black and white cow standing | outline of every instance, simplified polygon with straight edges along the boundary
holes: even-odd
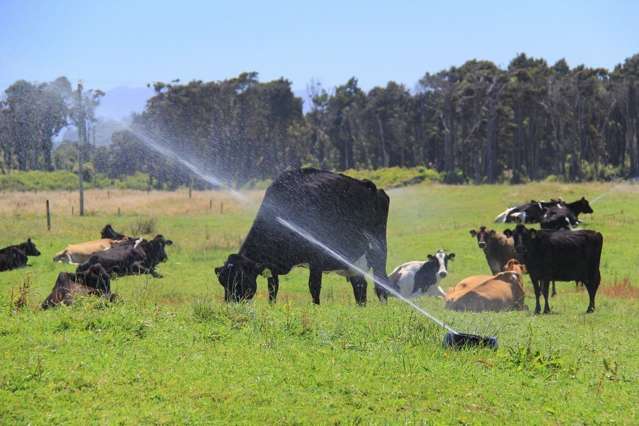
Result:
[[[455,253],[447,253],[443,250],[439,250],[433,255],[428,254],[428,261],[413,261],[405,263],[395,268],[389,276],[389,280],[397,286],[402,296],[407,297],[416,297],[424,295],[444,297],[446,293],[439,287],[439,282],[448,275],[448,261],[454,259]]]

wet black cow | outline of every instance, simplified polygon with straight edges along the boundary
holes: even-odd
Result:
[[[595,308],[595,296],[601,280],[599,268],[603,243],[603,237],[601,233],[590,230],[569,231],[565,230],[552,231],[528,229],[522,225],[518,225],[514,231],[506,230],[505,234],[513,237],[518,260],[525,264],[530,276],[535,290],[536,300],[535,313],[540,313],[541,309],[539,299],[542,292],[545,300],[544,313],[550,312],[548,297],[549,281],[576,281],[583,282],[588,291],[589,297],[589,303],[587,313],[593,312]]]
[[[351,282],[357,304],[366,304],[366,281],[361,272],[371,269],[375,275],[387,281],[385,266],[387,253],[386,228],[390,198],[370,181],[356,179],[340,174],[308,168],[285,172],[277,178],[267,190],[258,214],[238,253],[230,255],[223,266],[215,269],[216,274],[225,291],[225,301],[236,301],[252,298],[256,291],[258,274],[268,277],[269,299],[275,302],[279,285],[278,277],[289,273],[294,266],[308,265],[310,271],[309,286],[314,304],[320,304],[322,272],[341,271]],[[310,240],[324,244],[357,267],[349,267]],[[381,301],[386,300],[387,294],[382,288],[376,285],[375,290]],[[311,240],[302,236],[292,228],[306,233]]]
[[[9,246],[2,249],[0,249],[0,271],[5,271],[23,267],[27,265],[28,256],[40,256],[40,253],[30,238],[26,242],[16,245]]]
[[[102,296],[111,301],[115,300],[116,295],[111,292],[109,275],[101,265],[97,264],[90,267],[87,271],[74,273],[61,272],[58,276],[55,284],[50,294],[40,306],[44,309],[54,307],[60,304],[70,305],[73,301],[75,296],[80,295],[91,295]]]
[[[135,243],[116,246],[108,250],[94,254],[85,262],[78,266],[77,272],[82,272],[88,270],[92,265],[101,264],[109,274],[118,276],[142,274],[147,273],[158,278],[162,276],[155,271],[156,266],[161,262],[165,262],[168,258],[165,250],[165,246],[172,245],[172,241],[165,239],[163,235],[158,235],[150,241],[142,240]]]

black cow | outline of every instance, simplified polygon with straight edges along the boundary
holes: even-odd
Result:
[[[19,244],[6,247],[0,250],[0,271],[10,270],[26,266],[28,260],[28,256],[40,256],[40,253],[30,238],[26,242]]]
[[[258,274],[268,277],[269,300],[274,302],[277,296],[280,275],[288,274],[294,266],[306,265],[310,268],[309,287],[313,303],[320,304],[321,281],[323,272],[338,271],[347,276],[352,285],[356,301],[360,306],[366,303],[366,281],[361,272],[371,269],[376,276],[388,282],[385,268],[387,253],[386,226],[388,217],[389,199],[385,192],[369,181],[356,179],[340,174],[308,168],[284,172],[268,188],[255,220],[238,253],[230,255],[224,265],[214,269],[220,283],[225,288],[225,301],[238,301],[252,298],[256,291]],[[376,284],[375,289],[380,301],[386,301],[387,293]],[[338,254],[357,268],[350,267],[334,256]],[[325,244],[330,250],[320,247],[318,243]]]
[[[141,274],[148,273],[157,278],[162,276],[155,271],[155,267],[160,263],[165,262],[168,258],[165,250],[165,246],[174,244],[171,240],[167,240],[163,235],[158,235],[150,241],[144,240],[139,241],[134,244],[125,244],[116,246],[108,250],[101,252],[95,254],[77,268],[77,272],[82,272],[88,270],[92,265],[101,264],[109,274],[117,276]]]
[[[548,292],[550,281],[578,281],[584,283],[588,291],[589,297],[588,314],[595,310],[595,296],[601,280],[599,268],[603,243],[603,237],[601,233],[591,230],[569,231],[564,230],[554,231],[528,229],[522,225],[518,225],[514,231],[506,230],[505,234],[514,238],[518,261],[525,263],[535,290],[536,300],[535,313],[540,313],[540,295],[542,291],[545,300],[544,313],[549,313]]]
[[[50,294],[44,301],[41,306],[44,310],[61,304],[70,305],[76,295],[93,295],[102,296],[111,301],[115,301],[116,295],[111,292],[109,276],[107,272],[99,263],[91,266],[87,271],[74,273],[61,272],[58,276],[55,284]]]
[[[594,212],[586,198],[582,197],[581,199],[571,203],[561,203],[552,206],[547,209],[541,221],[541,229],[568,229],[579,224],[580,223],[578,219],[579,215],[583,213],[590,214]]]
[[[111,224],[107,224],[101,231],[101,238],[104,239],[120,240],[129,239],[129,237],[114,230]],[[135,238],[130,238],[133,239],[137,239]]]
[[[495,219],[495,223],[510,223],[514,222],[521,223],[539,223],[547,209],[557,204],[564,203],[561,199],[558,200],[552,199],[549,201],[540,201],[532,200],[528,203],[515,207],[510,208],[499,214]]]

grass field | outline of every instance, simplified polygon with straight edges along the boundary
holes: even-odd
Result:
[[[338,276],[324,275],[321,307],[311,305],[306,270],[297,270],[281,280],[278,304],[269,306],[265,282],[260,281],[256,302],[236,305],[223,304],[223,290],[212,273],[230,253],[236,251],[256,212],[255,203],[239,204],[220,192],[177,193],[89,191],[86,217],[70,216],[75,193],[0,194],[0,247],[32,237],[44,255],[30,260],[31,267],[0,274],[0,424],[295,423],[572,424],[639,423],[639,249],[639,186],[599,184],[569,185],[545,183],[522,186],[448,186],[423,184],[390,191],[389,269],[408,260],[422,259],[440,247],[457,253],[443,287],[451,287],[464,276],[489,272],[483,255],[467,232],[473,227],[490,224],[496,214],[512,203],[558,195],[570,201],[584,195],[591,199],[607,193],[594,204],[595,214],[582,218],[604,235],[601,284],[595,314],[584,315],[589,298],[572,283],[558,283],[558,295],[551,300],[552,314],[535,316],[530,312],[469,314],[446,312],[440,299],[422,298],[418,303],[460,329],[498,335],[501,346],[496,352],[484,349],[449,351],[440,346],[444,332],[397,300],[380,306],[369,284],[369,306],[355,307],[351,286]],[[84,299],[73,306],[42,312],[38,307],[51,289],[59,272],[73,268],[51,262],[51,257],[69,243],[95,239],[106,222],[121,231],[134,233],[149,224],[176,243],[167,249],[170,260],[158,268],[165,278],[127,277],[112,282],[122,301],[108,306],[96,299]],[[52,201],[53,229],[48,233],[43,215],[45,198]],[[18,310],[13,302],[26,283],[28,306]],[[532,288],[526,276],[527,306],[534,307]],[[259,202],[260,193],[252,192],[248,199]]]

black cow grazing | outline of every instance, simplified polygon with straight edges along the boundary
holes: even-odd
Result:
[[[99,263],[91,266],[87,271],[74,273],[61,272],[58,276],[55,284],[50,294],[44,301],[41,306],[44,310],[62,304],[68,305],[72,304],[76,295],[93,295],[102,296],[111,301],[115,301],[116,295],[111,292],[109,276],[107,272]]]
[[[0,271],[10,270],[27,266],[28,256],[40,256],[40,253],[30,238],[26,242],[19,244],[6,247],[0,250]]]
[[[310,271],[309,287],[313,303],[320,304],[322,272],[338,271],[347,276],[352,285],[356,301],[360,306],[366,303],[366,280],[360,271],[372,269],[376,277],[387,280],[385,267],[387,254],[386,228],[390,198],[370,181],[356,179],[340,174],[309,168],[284,172],[268,188],[255,220],[238,253],[230,255],[224,265],[214,269],[220,283],[225,288],[225,301],[237,301],[251,299],[256,291],[258,274],[268,277],[269,300],[275,302],[279,286],[278,276],[288,274],[294,266],[308,265]],[[325,244],[355,266],[355,269],[338,260],[326,250],[318,246],[317,241]],[[388,293],[376,284],[375,289],[380,302],[386,300]],[[292,229],[302,230],[311,236],[306,238]]]
[[[445,297],[446,293],[439,287],[439,282],[448,275],[448,260],[452,261],[455,257],[455,253],[447,253],[443,250],[439,250],[433,255],[428,254],[427,261],[413,261],[402,264],[393,270],[389,276],[389,280],[398,287],[401,295],[410,298],[424,295]]]
[[[541,220],[541,225],[542,229],[568,229],[579,224],[578,216],[583,213],[590,214],[594,212],[586,198],[582,197],[581,199],[571,203],[562,203],[549,207]]]
[[[104,239],[121,240],[128,239],[129,237],[114,230],[111,224],[108,224],[102,229],[101,234],[101,238]],[[136,238],[132,238],[130,239],[134,239]]]
[[[485,226],[481,226],[478,230],[470,230],[470,235],[477,239],[478,247],[484,251],[487,262],[493,275],[503,271],[507,262],[516,257],[515,249],[513,240],[505,235],[494,230],[488,230]]]
[[[588,314],[595,310],[595,296],[601,280],[599,268],[603,243],[603,237],[601,233],[590,230],[568,231],[563,230],[552,231],[528,229],[522,225],[518,225],[514,231],[506,230],[505,234],[513,237],[519,262],[525,263],[535,290],[536,300],[535,313],[540,313],[540,295],[542,291],[545,300],[544,313],[549,313],[548,292],[550,281],[578,281],[584,283],[588,291],[589,297]]]
[[[150,241],[145,240],[141,240],[133,244],[125,244],[116,246],[108,250],[94,254],[85,262],[77,267],[77,272],[82,272],[87,270],[92,266],[96,264],[101,264],[109,274],[117,276],[142,274],[147,273],[159,279],[162,276],[155,271],[156,266],[161,262],[165,262],[168,258],[165,250],[165,246],[174,244],[171,240],[167,240],[163,235],[158,235]]]

